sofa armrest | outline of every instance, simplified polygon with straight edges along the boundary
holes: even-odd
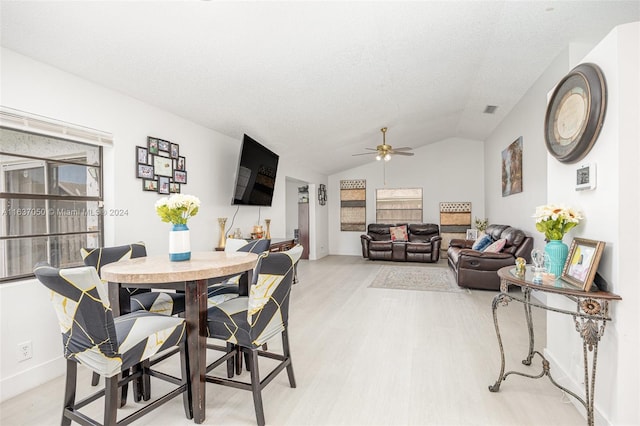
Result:
[[[457,247],[465,249],[471,249],[473,245],[474,241],[473,240],[457,239],[451,239],[449,243],[450,248],[451,247]]]
[[[361,240],[362,250],[362,254],[364,258],[368,258],[369,256],[369,242],[372,241],[372,237],[366,234],[363,234],[360,236]]]
[[[470,249],[462,249],[459,254],[458,266],[458,270],[463,269],[467,269],[487,271],[496,271],[505,266],[515,265],[515,260],[514,256],[508,253],[492,253],[482,252]]]

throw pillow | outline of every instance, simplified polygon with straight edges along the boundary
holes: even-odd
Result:
[[[492,238],[488,235],[484,235],[479,239],[475,241],[472,247],[473,250],[482,251],[487,247],[493,242]]]
[[[408,240],[407,227],[403,225],[403,226],[394,227],[390,227],[390,231],[391,239],[392,241],[405,242]]]
[[[499,239],[483,250],[484,252],[491,253],[498,253],[502,251],[506,243],[506,239]]]

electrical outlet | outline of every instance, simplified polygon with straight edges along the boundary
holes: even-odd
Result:
[[[18,362],[30,359],[32,358],[32,341],[28,341],[18,344],[17,349],[17,360]]]

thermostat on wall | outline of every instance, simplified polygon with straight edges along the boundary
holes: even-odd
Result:
[[[596,186],[596,167],[595,163],[590,163],[579,166],[576,171],[576,191],[587,190],[593,190]]]

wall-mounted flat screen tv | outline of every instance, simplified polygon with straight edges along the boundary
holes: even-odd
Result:
[[[271,206],[275,184],[279,156],[250,137],[245,134],[243,138],[238,169],[236,177],[236,182],[232,204],[235,205],[246,205]]]

